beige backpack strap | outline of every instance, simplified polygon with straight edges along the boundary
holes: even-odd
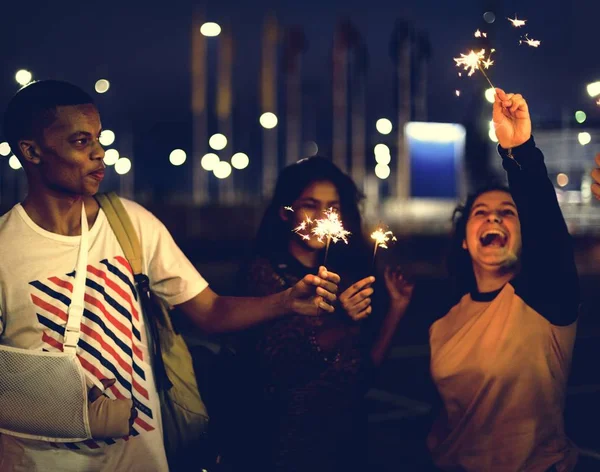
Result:
[[[141,248],[137,234],[129,216],[119,196],[114,192],[110,192],[105,194],[97,194],[95,197],[103,211],[105,212],[107,219],[118,241],[122,248],[126,258],[129,262],[135,276],[143,275],[142,265],[143,258]],[[174,331],[171,319],[168,315],[168,307],[165,306],[163,311],[159,314],[159,322],[170,331]],[[163,305],[162,301],[158,302]]]
[[[95,197],[104,212],[113,231],[118,241],[122,248],[126,258],[128,260],[135,275],[142,274],[142,252],[138,237],[129,216],[120,199],[116,193],[112,192],[105,194],[97,194]]]

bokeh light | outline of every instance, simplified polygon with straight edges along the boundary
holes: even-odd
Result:
[[[110,87],[110,83],[108,80],[104,79],[99,79],[95,84],[95,91],[100,94],[106,93],[109,89]]]
[[[115,164],[115,171],[120,175],[124,175],[128,173],[131,169],[132,165],[131,160],[126,157],[120,157],[116,163]]]
[[[242,170],[246,168],[249,164],[249,158],[246,154],[242,152],[238,152],[233,155],[231,159],[231,163],[233,167],[239,170]]]
[[[228,162],[224,161],[219,161],[216,165],[213,171],[213,172],[215,176],[216,177],[220,179],[224,179],[230,176],[232,169],[231,165]]]
[[[179,166],[185,163],[187,156],[184,150],[180,149],[175,149],[170,153],[169,158],[170,163],[174,166]]]
[[[259,120],[262,127],[267,129],[271,129],[276,127],[278,123],[278,119],[276,115],[274,113],[270,112],[266,112],[261,115]]]

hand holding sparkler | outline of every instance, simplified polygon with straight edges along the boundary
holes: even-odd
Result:
[[[360,280],[344,291],[339,298],[341,305],[346,312],[355,321],[368,317],[372,310],[371,301],[371,296],[374,292],[373,288],[371,287],[375,280],[375,277],[370,276]]]
[[[493,109],[493,121],[495,130],[500,146],[505,149],[513,148],[522,144],[529,140],[531,136],[531,121],[527,103],[524,98],[519,94],[507,93],[497,87]]]
[[[335,302],[340,280],[339,275],[329,271],[324,266],[320,266],[318,276],[308,274],[288,291],[287,302],[288,311],[303,315],[314,316],[319,314],[321,309],[329,312],[333,312],[335,308],[331,305]]]

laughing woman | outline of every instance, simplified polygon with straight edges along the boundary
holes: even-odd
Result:
[[[578,281],[571,240],[540,152],[531,135],[531,123],[527,104],[522,96],[497,89],[493,116],[504,168],[508,174],[509,189],[492,188],[474,195],[456,212],[454,239],[455,256],[450,258],[450,269],[463,295],[459,302],[430,328],[431,372],[444,407],[428,438],[428,445],[436,465],[444,470],[485,471],[550,471],[565,472],[573,470],[577,457],[576,450],[564,433],[563,414],[567,383],[576,331],[579,300]]]

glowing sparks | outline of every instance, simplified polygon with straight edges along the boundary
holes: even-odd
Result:
[[[487,69],[489,69],[490,66],[494,64],[494,62],[490,59],[492,58],[485,59],[487,60],[482,61],[482,65]]]
[[[480,51],[476,52],[472,50],[467,55],[461,54],[459,58],[454,58],[457,67],[463,66],[464,70],[469,71],[468,76],[473,75],[476,69],[479,69],[489,84],[491,88],[495,88],[484,70],[489,68],[493,63],[491,59],[491,54],[496,50],[491,48],[490,54],[486,59],[486,49],[481,49]]]
[[[385,248],[383,249],[388,249],[388,244],[387,246],[388,241],[397,241],[397,238],[394,236],[392,231],[385,231],[381,228],[377,228],[371,235],[371,237],[375,242],[375,248],[380,247]]]
[[[487,37],[487,33],[483,32],[482,33],[479,29],[474,33],[474,37],[478,38],[482,37],[486,38]]]
[[[519,44],[525,43],[532,47],[536,47],[537,49],[541,43],[541,41],[540,40],[536,40],[529,38],[526,34],[523,39],[519,41]]]
[[[386,230],[380,226],[371,234],[371,238],[374,240],[373,263],[374,266],[376,253],[379,247],[386,249],[388,249],[388,243],[390,240],[393,242],[397,241],[397,238],[393,235],[392,231]]]
[[[515,18],[514,19],[508,18],[507,19],[511,22],[514,27],[520,27],[524,26],[527,20],[519,20],[515,14]]]
[[[455,90],[455,93],[457,97],[459,97],[461,93],[460,90]]]
[[[308,217],[298,226],[293,231],[300,235],[305,240],[310,239],[310,235],[305,232],[311,227],[310,232],[321,242],[326,241],[329,246],[329,242],[337,243],[338,241],[342,241],[347,244],[348,244],[347,236],[351,234],[349,231],[345,230],[339,217],[339,214],[332,208],[324,211],[324,218],[313,220]]]
[[[284,210],[292,212],[294,212],[293,208],[290,206],[284,206]]]
[[[461,77],[462,77],[462,72],[458,72],[458,76]]]
[[[461,57],[457,58],[454,58],[457,67],[463,66],[464,70],[468,70],[468,76],[472,76],[475,72],[478,69],[483,71],[481,67],[482,65],[486,68],[488,68],[494,63],[491,60],[491,54],[493,50],[490,52],[490,56],[486,57],[485,55],[486,53],[485,49],[481,49],[480,51],[476,52],[472,50],[467,54],[460,54]]]

